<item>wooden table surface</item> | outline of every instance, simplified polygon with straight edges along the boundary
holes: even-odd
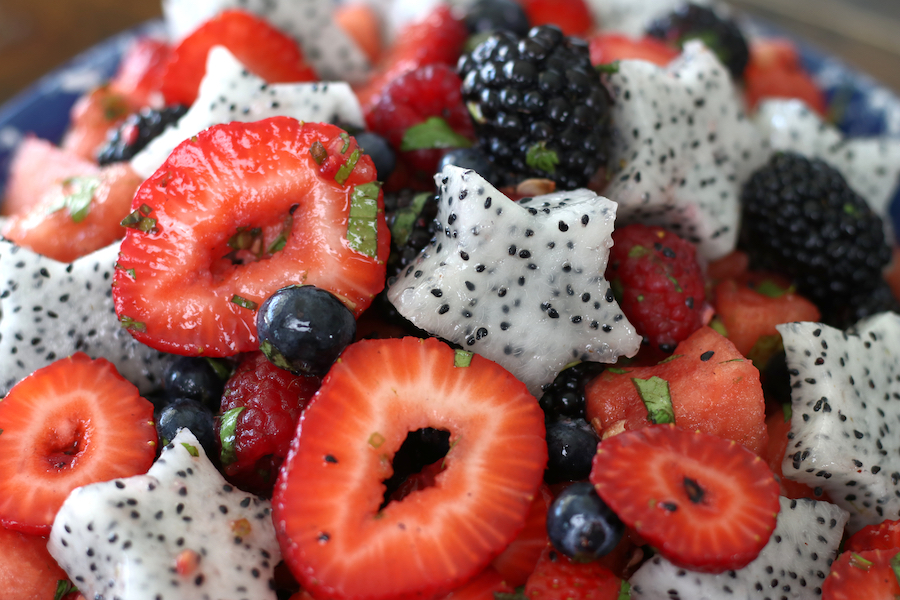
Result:
[[[77,53],[126,28],[160,15],[160,0],[0,0],[0,103],[10,98],[41,76]],[[733,0],[733,4],[749,13],[761,16],[816,43],[819,47],[839,56],[854,66],[869,73],[900,93],[900,3],[896,0]]]

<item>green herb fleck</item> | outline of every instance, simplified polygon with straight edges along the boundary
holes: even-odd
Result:
[[[860,555],[856,553],[851,553],[850,566],[860,569],[864,571],[869,571],[874,562],[868,560],[864,558]]]
[[[852,216],[859,216],[860,212],[858,208],[854,205],[850,203],[845,203],[843,206],[843,210],[845,214]]]
[[[765,368],[771,358],[783,349],[783,341],[781,335],[777,334],[765,335],[759,336],[751,349],[747,354],[747,359],[748,357],[757,369],[762,370]]]
[[[654,424],[675,423],[675,417],[671,399],[668,381],[656,376],[645,380],[637,378],[631,380],[648,411],[648,420]]]
[[[238,295],[232,295],[231,302],[243,308],[251,310],[255,310],[258,306],[256,302],[244,298]]]
[[[72,582],[68,580],[58,580],[56,590],[54,596],[54,600],[60,600],[67,595],[78,591],[76,586]]]
[[[136,271],[134,268],[130,268],[125,270],[125,271],[132,280],[136,280]]]
[[[455,350],[454,366],[464,368],[470,366],[473,357],[473,353],[461,350]]]
[[[679,283],[677,279],[671,275],[666,275],[667,279],[672,283],[677,293],[681,293],[684,291],[683,290]]]
[[[221,447],[220,458],[223,465],[228,465],[233,463],[236,459],[236,451],[235,447],[236,435],[236,431],[239,415],[247,408],[242,406],[231,409],[222,414],[220,418],[220,435]]]
[[[786,294],[795,292],[794,286],[789,286],[788,288],[784,288],[774,281],[770,279],[766,279],[760,283],[753,289],[759,293],[770,298],[778,298]]]
[[[782,407],[784,416],[784,422],[790,421],[792,417],[792,405],[790,402],[782,403]]]
[[[348,150],[350,146],[350,137],[348,133],[344,132],[338,136],[343,140],[344,143],[340,151],[341,154],[345,154]]]
[[[71,177],[63,181],[63,186],[71,191],[48,207],[50,212],[55,212],[63,209],[67,210],[73,222],[80,223],[86,218],[90,211],[91,203],[95,194],[101,183],[100,177]]]
[[[309,150],[311,155],[313,159],[317,165],[322,165],[327,158],[327,151],[324,145],[320,141],[316,140],[316,141],[312,143]]]
[[[124,227],[137,230],[146,233],[156,233],[157,220],[147,216],[152,212],[152,208],[144,203],[137,209],[133,211],[119,223]]]
[[[722,336],[727,337],[728,335],[727,329],[719,318],[713,318],[709,325],[710,327]]]
[[[627,580],[622,580],[620,590],[617,600],[629,600],[632,598],[631,591],[631,586]]]
[[[399,249],[405,246],[414,227],[427,201],[436,197],[434,194],[429,192],[423,192],[418,194],[414,197],[409,205],[395,211],[393,221],[390,227],[392,240]]]
[[[493,594],[494,600],[529,600],[527,596],[525,596],[524,591],[524,585],[516,588],[513,593],[499,592],[494,592]]]
[[[620,69],[620,62],[618,60],[608,63],[600,64],[595,66],[595,70],[602,74],[606,74],[609,75],[618,73]]]
[[[486,120],[481,110],[480,104],[472,101],[467,102],[466,106],[472,120],[476,123],[480,124],[484,124]]]
[[[126,329],[130,331],[142,333],[146,332],[146,324],[135,320],[130,317],[126,316],[119,317],[119,320],[121,325]]]
[[[228,240],[227,245],[231,248],[237,250],[250,250],[252,253],[254,247],[258,248],[262,238],[262,229],[258,227],[249,228],[247,227],[239,227],[236,233]],[[254,254],[260,254],[257,250]]]
[[[629,250],[628,255],[629,258],[641,258],[650,255],[651,251],[647,248],[639,244],[634,246]]]
[[[657,364],[664,364],[670,362],[679,358],[683,357],[683,355],[674,355],[674,354],[658,362],[660,363]]]
[[[896,580],[900,583],[900,553],[896,553],[890,560],[890,565],[893,571]]]
[[[425,121],[409,127],[404,134],[400,148],[401,152],[426,149],[461,148],[468,148],[472,146],[472,142],[466,137],[455,132],[442,117],[430,117]]]
[[[199,453],[198,449],[194,446],[188,443],[184,442],[182,442],[182,446],[186,449],[189,454],[194,457],[199,457]]]
[[[344,162],[335,174],[334,179],[339,185],[343,185],[347,180],[355,167],[361,155],[361,151],[357,148],[350,155],[346,162]]]
[[[606,369],[606,371],[615,374],[625,374],[630,372],[626,370],[621,368],[615,367],[610,367]]]
[[[559,158],[556,151],[547,148],[546,142],[542,141],[531,146],[526,153],[526,162],[528,166],[551,174],[555,173],[555,169],[559,162]]]
[[[206,357],[205,359],[220,380],[225,381],[231,376],[231,370],[224,361],[210,357]]]
[[[378,235],[379,213],[378,199],[380,191],[380,185],[376,182],[354,186],[350,196],[350,212],[348,221],[347,238],[350,248],[372,258],[377,257],[378,245]]]

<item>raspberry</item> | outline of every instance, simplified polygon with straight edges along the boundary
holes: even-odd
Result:
[[[672,352],[676,344],[685,339],[702,325],[702,314],[705,297],[703,275],[696,258],[694,245],[661,227],[633,224],[613,232],[614,245],[611,251],[606,275],[624,313],[649,345],[668,353]]]
[[[221,400],[221,414],[216,425],[225,475],[234,483],[243,489],[260,494],[270,494],[279,468],[287,454],[301,413],[320,385],[320,379],[315,377],[298,376],[274,366],[261,352],[252,352],[245,357],[227,383]]]
[[[410,167],[425,174],[429,182],[443,153],[442,148],[469,145],[474,136],[472,122],[461,96],[460,90],[461,82],[453,67],[443,64],[431,64],[416,69],[401,76],[386,86],[378,101],[366,116],[367,124],[372,131],[386,138],[399,154],[399,160],[405,162]],[[425,127],[437,126],[438,129],[424,131],[426,146],[421,149],[403,151],[404,142],[411,127],[420,126]],[[447,124],[452,132],[439,128],[442,124],[428,120],[437,116]]]
[[[106,143],[99,149],[97,160],[99,165],[105,165],[129,160],[168,127],[178,121],[187,111],[188,107],[180,104],[175,104],[159,109],[146,108],[127,117],[123,123],[110,131]]]

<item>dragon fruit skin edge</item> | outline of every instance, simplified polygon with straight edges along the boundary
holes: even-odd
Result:
[[[577,360],[613,362],[620,356],[634,356],[642,341],[621,311],[604,276],[616,209],[612,202],[587,190],[560,192],[513,202],[473,171],[449,165],[434,178],[440,189],[437,220],[439,233],[406,271],[389,284],[388,297],[398,311],[419,327],[500,364],[527,385],[531,393],[539,397],[543,388],[568,364]]]
[[[229,485],[206,456],[199,442],[188,429],[181,429],[147,474],[75,488],[57,514],[47,548],[86,598],[126,598],[130,600],[275,600],[273,569],[280,560],[280,551],[274,532],[270,503]]]
[[[900,439],[896,432],[900,424],[900,316],[888,311],[865,319],[846,332],[818,323],[790,323],[777,326],[783,340],[791,382],[792,408],[790,439],[782,466],[784,476],[826,491],[833,502],[850,512],[848,529],[851,534],[865,526],[900,517]]]
[[[836,556],[849,513],[834,505],[826,502],[807,499],[792,500],[782,497],[777,525],[768,542],[755,560],[741,570],[718,574],[698,573],[679,568],[660,556],[654,557],[640,567],[630,579],[632,598],[648,600],[719,600],[726,598],[753,600],[760,599],[818,600],[821,596],[821,587]]]

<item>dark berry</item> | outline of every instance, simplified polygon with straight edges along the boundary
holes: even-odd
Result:
[[[590,482],[575,482],[558,495],[551,505],[547,517],[547,530],[550,541],[557,550],[575,561],[584,562],[591,561],[607,554],[615,548],[624,533],[624,525],[598,495]]]
[[[799,292],[818,306],[826,323],[842,326],[856,317],[852,314],[841,316],[847,307],[870,295],[874,297],[882,279],[882,270],[890,261],[891,249],[885,238],[883,221],[849,185],[839,171],[823,161],[787,152],[779,152],[751,176],[742,191],[742,227],[740,245],[749,255],[751,268],[776,272],[792,280]]]
[[[167,127],[180,119],[187,111],[188,107],[183,105],[173,105],[158,109],[146,108],[129,116],[116,128],[111,130],[106,142],[98,152],[97,162],[101,165],[105,165],[129,160],[149,143],[153,139],[160,135]]]
[[[464,19],[469,34],[476,34],[504,30],[509,31],[519,36],[525,36],[531,26],[527,15],[521,4],[513,0],[476,0],[466,11]]]
[[[189,429],[199,441],[208,457],[213,461],[217,460],[218,452],[214,430],[214,415],[208,407],[194,399],[186,398],[180,398],[173,401],[160,410],[156,418],[156,426],[161,445],[166,445],[172,440],[180,429],[185,428]]]
[[[900,303],[893,293],[888,283],[882,279],[877,282],[875,288],[853,295],[843,306],[835,306],[823,314],[822,320],[840,329],[846,329],[857,324],[861,320],[879,313],[892,311],[900,314]]]
[[[357,142],[364,152],[370,156],[375,166],[378,180],[383,182],[387,180],[393,172],[396,166],[397,157],[395,151],[384,137],[372,132],[365,131],[355,135]]]
[[[593,427],[582,418],[559,417],[548,422],[546,426],[546,440],[548,448],[548,461],[544,476],[545,482],[549,484],[587,479],[590,472],[600,439]]]
[[[223,362],[216,359],[181,356],[172,358],[164,369],[162,384],[167,396],[171,398],[190,398],[198,401],[213,409],[218,409],[223,388],[231,369]]]
[[[278,290],[263,303],[257,315],[257,327],[261,350],[272,363],[281,368],[297,374],[320,376],[324,375],[346,346],[353,341],[356,331],[356,320],[348,308],[330,292],[310,285],[293,285]]]
[[[548,419],[552,419],[558,416],[565,416],[573,418],[584,418],[586,405],[585,398],[585,385],[604,370],[605,365],[594,362],[582,362],[567,368],[560,372],[554,380],[545,390],[539,401],[540,405]]]
[[[438,171],[442,171],[445,166],[449,165],[453,165],[463,168],[473,170],[488,181],[496,185],[501,183],[497,171],[494,165],[482,150],[476,146],[471,148],[466,148],[452,149],[445,153],[438,165]]]
[[[606,150],[609,143],[609,110],[612,100],[591,63],[587,44],[578,38],[564,36],[558,28],[546,25],[532,28],[524,39],[505,31],[496,33],[459,59],[458,70],[462,78],[462,94],[473,120],[480,146],[507,179],[506,184],[514,184],[526,178],[549,178],[563,189],[583,188],[606,161]]]
[[[435,236],[435,219],[437,215],[437,196],[432,193],[424,192],[419,194],[402,193],[398,196],[390,195],[390,201],[386,198],[386,219],[391,232],[391,253],[388,264],[388,276],[395,275],[408,268],[422,250]]]
[[[746,38],[735,21],[724,14],[720,14],[720,10],[709,6],[686,3],[664,17],[657,20],[649,25],[646,32],[649,36],[657,38],[675,47],[681,48],[688,40],[699,39],[714,52],[735,79],[741,79],[749,61],[749,46]]]
[[[319,378],[293,374],[275,366],[259,351],[245,356],[227,383],[221,398],[220,414],[216,424],[217,439],[223,471],[230,481],[245,490],[264,495],[270,495],[279,467],[286,456],[302,411],[315,393],[321,383]]]

